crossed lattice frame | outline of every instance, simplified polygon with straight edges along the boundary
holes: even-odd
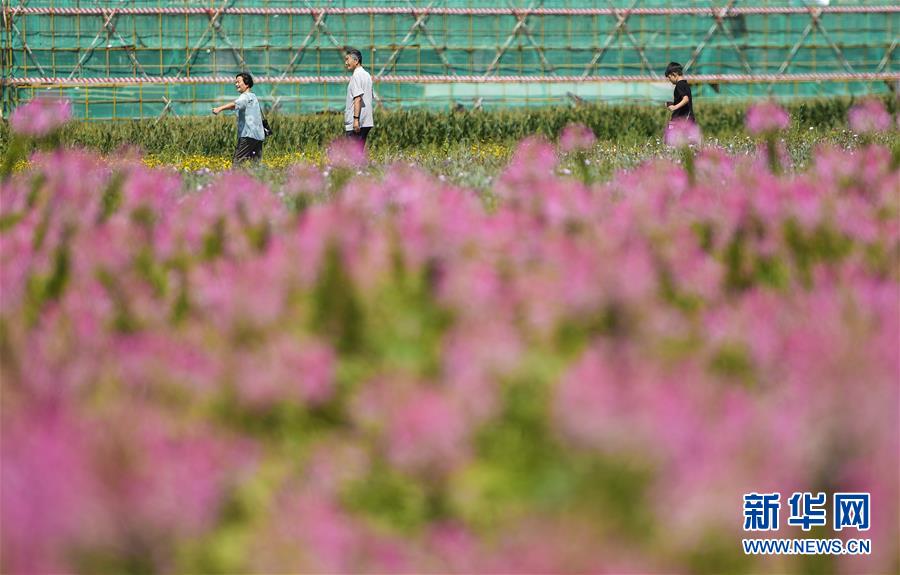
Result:
[[[14,34],[20,41],[26,54],[41,73],[43,75],[45,75],[44,70],[28,45],[24,36],[19,29],[15,22],[16,10],[9,13],[4,9],[3,20],[4,26],[9,33],[9,47],[12,48],[12,34]],[[26,8],[29,0],[21,0],[19,8]],[[10,68],[12,63],[10,61]]]
[[[342,45],[328,29],[325,21],[329,13],[326,8],[316,11],[309,0],[303,0],[304,5],[312,10],[311,15],[313,23],[309,32],[283,71],[278,77],[281,81],[285,78],[301,63],[303,58],[306,53],[306,49],[314,39],[324,36],[336,49],[343,49]],[[273,111],[279,107],[282,97],[275,95],[279,84],[275,84],[270,92],[269,96],[272,100],[271,107]],[[329,0],[329,5],[332,4],[333,0]]]
[[[399,56],[418,38],[424,39],[440,58],[447,76],[457,76],[457,71],[447,58],[446,49],[437,42],[428,26],[429,17],[435,13],[448,13],[448,9],[434,7],[439,0],[432,0],[426,7],[417,6],[408,0],[402,13],[411,17],[411,24],[405,36],[397,45],[375,76],[380,79],[395,69]],[[544,53],[543,48],[535,39],[529,20],[536,15],[548,13],[542,6],[542,0],[533,0],[527,7],[517,7],[507,2],[505,12],[517,18],[512,29],[483,73],[484,77],[497,76],[502,60],[516,40],[520,38],[533,48],[539,59],[542,75],[552,77],[556,72]],[[650,11],[636,7],[640,0],[633,0],[627,7],[617,8],[611,0],[605,0],[607,8],[604,13],[615,19],[615,24],[583,70],[581,77],[587,79],[593,76],[612,43],[619,38],[626,40],[652,78],[657,78],[641,44],[628,29],[629,17]],[[697,65],[700,57],[716,35],[724,36],[736,55],[746,75],[754,76],[755,72],[744,50],[736,40],[729,22],[731,16],[746,12],[736,7],[737,0],[728,0],[722,7],[709,7],[707,15],[715,20],[684,66],[688,70]],[[310,44],[322,36],[339,50],[343,44],[327,29],[327,18],[331,14],[348,12],[334,7],[334,0],[328,0],[328,5],[316,7],[309,0],[302,0],[312,21],[310,31],[277,79],[285,80],[301,62]],[[240,50],[233,43],[222,25],[222,19],[234,6],[235,0],[221,0],[217,8],[205,11],[208,18],[207,27],[175,74],[176,79],[187,73],[196,54],[208,37],[219,37],[231,50],[242,70],[248,67]],[[824,11],[815,5],[805,7],[810,21],[781,64],[777,76],[785,73],[811,34],[818,32],[836,56],[842,67],[850,74],[856,72],[822,22]],[[69,75],[69,81],[81,72],[84,64],[105,38],[107,43],[113,38],[128,46],[115,29],[116,18],[127,8],[122,0],[114,8],[104,9],[97,0],[92,0],[102,26]],[[4,10],[3,15],[8,41],[15,37],[21,42],[22,49],[43,78],[47,74],[14,21],[18,14],[27,11],[29,0],[20,0],[15,8]],[[895,37],[879,63],[876,72],[888,70],[897,45]],[[145,79],[147,74],[132,52],[127,51],[136,72]],[[164,98],[163,115],[172,110],[172,102]],[[272,92],[275,107],[282,99]]]
[[[447,60],[444,47],[439,46],[426,25],[436,0],[432,0],[426,7],[417,7],[410,0],[406,0],[407,12],[413,21],[406,35],[395,48],[375,77],[382,76],[395,65],[399,55],[419,36],[423,36],[438,55],[447,73],[456,74],[454,66]],[[517,18],[513,28],[484,72],[485,76],[495,74],[505,54],[518,36],[523,36],[539,56],[543,73],[554,73],[554,67],[547,59],[543,49],[534,38],[528,20],[542,4],[543,0],[534,0],[528,7],[518,8],[507,1],[509,12]],[[634,13],[639,0],[633,0],[627,8],[617,8],[611,0],[604,0],[616,23],[584,69],[583,76],[589,76],[599,63],[613,41],[620,36],[625,37],[651,76],[655,75],[640,43],[628,29],[628,20]],[[738,57],[745,72],[750,74],[754,72],[746,55],[737,42],[728,24],[728,18],[734,14],[737,0],[728,0],[722,8],[710,7],[709,15],[715,20],[684,66],[686,70],[694,66],[712,38],[720,33],[725,36]],[[207,11],[208,25],[176,73],[176,78],[185,73],[210,32],[219,37],[233,53],[237,62],[243,70],[247,67],[241,52],[234,44],[221,24],[222,18],[234,4],[236,0],[223,0],[218,7]],[[301,61],[305,50],[315,37],[323,36],[338,49],[343,46],[327,28],[326,20],[329,14],[335,12],[332,0],[325,7],[316,7],[308,0],[302,0],[302,4],[309,9],[313,23],[310,32],[298,48],[294,56],[279,76],[287,77]],[[818,30],[847,72],[856,72],[822,23],[823,9],[809,4],[806,10],[810,20],[777,72],[784,73],[812,32]],[[116,8],[106,9],[96,0],[91,1],[99,11],[102,26],[67,78],[73,78],[101,43],[103,35],[108,42],[113,36],[127,47],[127,43],[115,29],[115,22],[125,5],[125,0],[119,0]],[[46,74],[15,22],[15,17],[28,6],[29,0],[20,0],[17,7],[3,14],[6,25],[19,40],[23,49],[42,76]],[[897,44],[895,38],[880,63],[877,72],[885,69]],[[146,77],[143,68],[132,53],[127,52],[137,72]]]

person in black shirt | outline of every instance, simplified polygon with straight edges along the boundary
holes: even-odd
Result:
[[[667,107],[672,113],[671,120],[684,119],[694,122],[696,121],[694,115],[692,105],[692,96],[690,86],[683,76],[683,67],[679,64],[675,62],[670,62],[665,71],[665,76],[671,83],[675,85],[674,92],[673,101],[667,103]]]

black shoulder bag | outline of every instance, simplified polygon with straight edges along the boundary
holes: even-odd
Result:
[[[267,120],[265,114],[264,116],[262,105],[257,101],[260,111],[260,115],[262,119],[262,126],[264,131],[264,135],[267,139],[272,136],[273,132]]]

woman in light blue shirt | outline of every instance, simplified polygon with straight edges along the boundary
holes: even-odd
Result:
[[[262,158],[263,144],[265,137],[261,108],[258,100],[251,90],[254,83],[252,77],[249,73],[243,72],[236,75],[235,86],[240,95],[235,101],[212,109],[213,114],[218,114],[223,111],[233,109],[237,110],[237,124],[238,142],[233,158],[234,165],[247,161],[259,162]]]

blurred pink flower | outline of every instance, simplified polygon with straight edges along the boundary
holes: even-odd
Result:
[[[192,279],[191,299],[198,311],[206,314],[210,322],[224,331],[267,327],[281,319],[288,286],[284,279],[290,275],[286,255],[273,250],[262,256],[241,261],[217,261],[200,268]]]
[[[3,527],[0,531],[0,570],[6,573],[38,573],[67,572],[71,568],[66,562],[69,554],[83,545],[108,543],[112,517],[105,506],[105,490],[96,476],[90,449],[91,427],[67,414],[62,408],[48,407],[22,410],[17,413],[4,413],[0,446],[0,517]]]
[[[132,412],[123,416],[134,428],[131,433],[126,433],[119,448],[130,459],[131,468],[121,470],[119,490],[124,494],[127,513],[135,529],[150,538],[156,533],[163,533],[172,538],[188,538],[198,536],[215,525],[230,490],[243,481],[254,467],[254,453],[247,441],[229,442],[226,434],[211,435],[200,425],[193,426],[187,433],[169,428],[169,424],[152,413],[142,418],[139,413]]]
[[[358,572],[368,534],[335,500],[326,494],[308,488],[302,484],[292,484],[278,494],[272,507],[273,516],[267,529],[263,530],[256,544],[258,548],[252,560],[253,572],[268,573],[289,571],[307,573],[345,573]]]
[[[701,132],[699,127],[695,122],[685,119],[677,119],[670,122],[665,133],[665,142],[667,146],[678,148],[689,146],[699,146],[701,142]]]
[[[554,402],[554,415],[557,426],[567,436],[581,444],[614,451],[618,449],[620,441],[633,434],[634,429],[626,429],[622,425],[628,418],[624,389],[630,382],[614,369],[612,362],[597,349],[590,349],[566,373],[556,387]]]
[[[322,175],[297,169],[281,189],[232,172],[202,190],[184,190],[180,177],[77,151],[42,153],[0,186],[0,315],[3,370],[0,410],[0,517],[3,572],[90,571],[93,557],[167,573],[183,570],[210,551],[221,570],[279,572],[628,572],[689,571],[711,532],[739,538],[741,492],[811,488],[827,477],[834,488],[869,491],[886,510],[897,506],[898,400],[900,310],[893,253],[900,236],[895,214],[900,176],[885,145],[816,149],[811,169],[782,176],[764,169],[762,156],[732,155],[720,148],[700,153],[693,186],[682,168],[663,158],[614,175],[609,183],[590,185],[556,176],[557,149],[542,138],[525,140],[497,183],[484,194],[451,186],[414,167],[389,166],[384,174],[351,182],[335,197],[324,194]],[[879,549],[864,561],[835,562],[838,570],[887,572],[896,566],[897,522],[883,512],[871,525]],[[319,337],[319,301],[348,287],[353,294],[335,298],[333,326],[359,328],[359,345],[339,354]],[[322,194],[298,216],[288,215],[277,192]],[[618,529],[623,513],[640,520],[640,533]],[[627,509],[608,504],[628,482]],[[99,193],[112,189],[114,173],[122,174],[121,196]],[[643,534],[669,530],[665,546]],[[771,567],[750,558],[748,571]]]
[[[327,188],[326,178],[316,166],[304,162],[295,164],[288,169],[288,177],[283,190],[288,194],[306,198],[314,198],[319,197],[324,198]]]
[[[400,404],[393,407],[389,416],[387,435],[387,448],[389,460],[399,468],[413,470],[445,470],[454,468],[466,454],[467,446],[468,427],[460,409],[443,394],[421,386],[411,392]]]
[[[275,341],[243,351],[238,356],[238,365],[234,375],[236,388],[239,396],[250,405],[267,407],[282,401],[294,402],[304,405],[320,405],[332,397],[334,381],[335,355],[331,348],[322,343],[311,341],[302,342],[293,338],[282,336]]]
[[[326,153],[329,165],[339,168],[356,169],[364,167],[368,162],[368,157],[364,146],[362,142],[356,139],[344,137],[339,137],[331,142]]]
[[[342,435],[317,441],[312,449],[305,466],[304,479],[309,488],[318,493],[332,495],[339,495],[350,482],[364,481],[372,466],[372,456],[366,448],[364,437],[357,440]]]
[[[749,133],[755,135],[771,133],[784,130],[789,126],[790,118],[787,112],[778,104],[772,100],[761,103],[752,105],[748,110],[746,114],[746,127]]]
[[[426,541],[428,546],[430,559],[435,563],[434,567],[442,571],[453,573],[476,573],[483,569],[483,558],[478,539],[464,527],[456,524],[442,523],[432,527],[427,535]]]
[[[517,204],[522,203],[527,205],[539,200],[544,187],[557,184],[557,180],[553,175],[558,159],[554,148],[546,138],[539,136],[532,136],[521,141],[518,145],[509,164],[499,178],[497,192]]]
[[[567,153],[582,150],[588,150],[593,146],[596,141],[596,137],[593,132],[588,126],[578,123],[571,123],[564,128],[560,136],[559,144],[562,151]]]
[[[452,305],[460,305],[466,302],[464,306],[465,313],[480,314],[495,306],[499,307],[503,298],[504,286],[499,273],[489,262],[471,261],[457,261],[457,266],[447,270],[438,288],[440,299]]]
[[[142,392],[158,393],[173,389],[192,394],[212,394],[220,391],[218,384],[223,374],[219,359],[206,349],[184,337],[178,337],[168,333],[153,333],[149,331],[120,337],[115,340],[115,353],[117,357],[117,371],[123,385]]]
[[[367,382],[353,400],[351,411],[355,422],[361,428],[377,437],[392,465],[410,472],[444,472],[454,469],[469,453],[468,441],[470,428],[465,412],[450,395],[435,387],[418,380],[399,375],[391,377],[381,377]]]
[[[179,197],[182,182],[176,175],[163,173],[149,169],[139,164],[133,164],[128,167],[127,176],[122,185],[123,203],[125,208],[132,210],[142,207],[142,206],[150,210],[148,214],[153,219],[149,223],[154,224],[168,215],[167,211],[175,207]]]
[[[849,110],[848,115],[848,120],[852,131],[861,134],[867,134],[886,131],[890,130],[892,125],[891,116],[881,101],[876,99],[866,99]]]
[[[445,335],[443,349],[443,379],[448,389],[450,397],[461,407],[467,420],[474,422],[483,421],[495,413],[501,389],[500,378],[514,370],[521,358],[523,347],[517,331],[505,321],[497,321],[486,325],[482,322],[475,320],[457,327]]]
[[[777,185],[773,178],[769,183],[765,183],[767,175],[778,176],[793,165],[793,161],[784,139],[775,137],[776,132],[769,132],[770,140],[758,143],[755,154],[752,159],[752,164],[755,171],[754,177],[758,180],[752,184],[760,189],[768,189],[768,187]]]
[[[70,121],[72,114],[70,101],[51,98],[44,98],[38,97],[17,108],[10,116],[10,126],[13,131],[26,136],[35,137],[43,137],[48,135]]]

